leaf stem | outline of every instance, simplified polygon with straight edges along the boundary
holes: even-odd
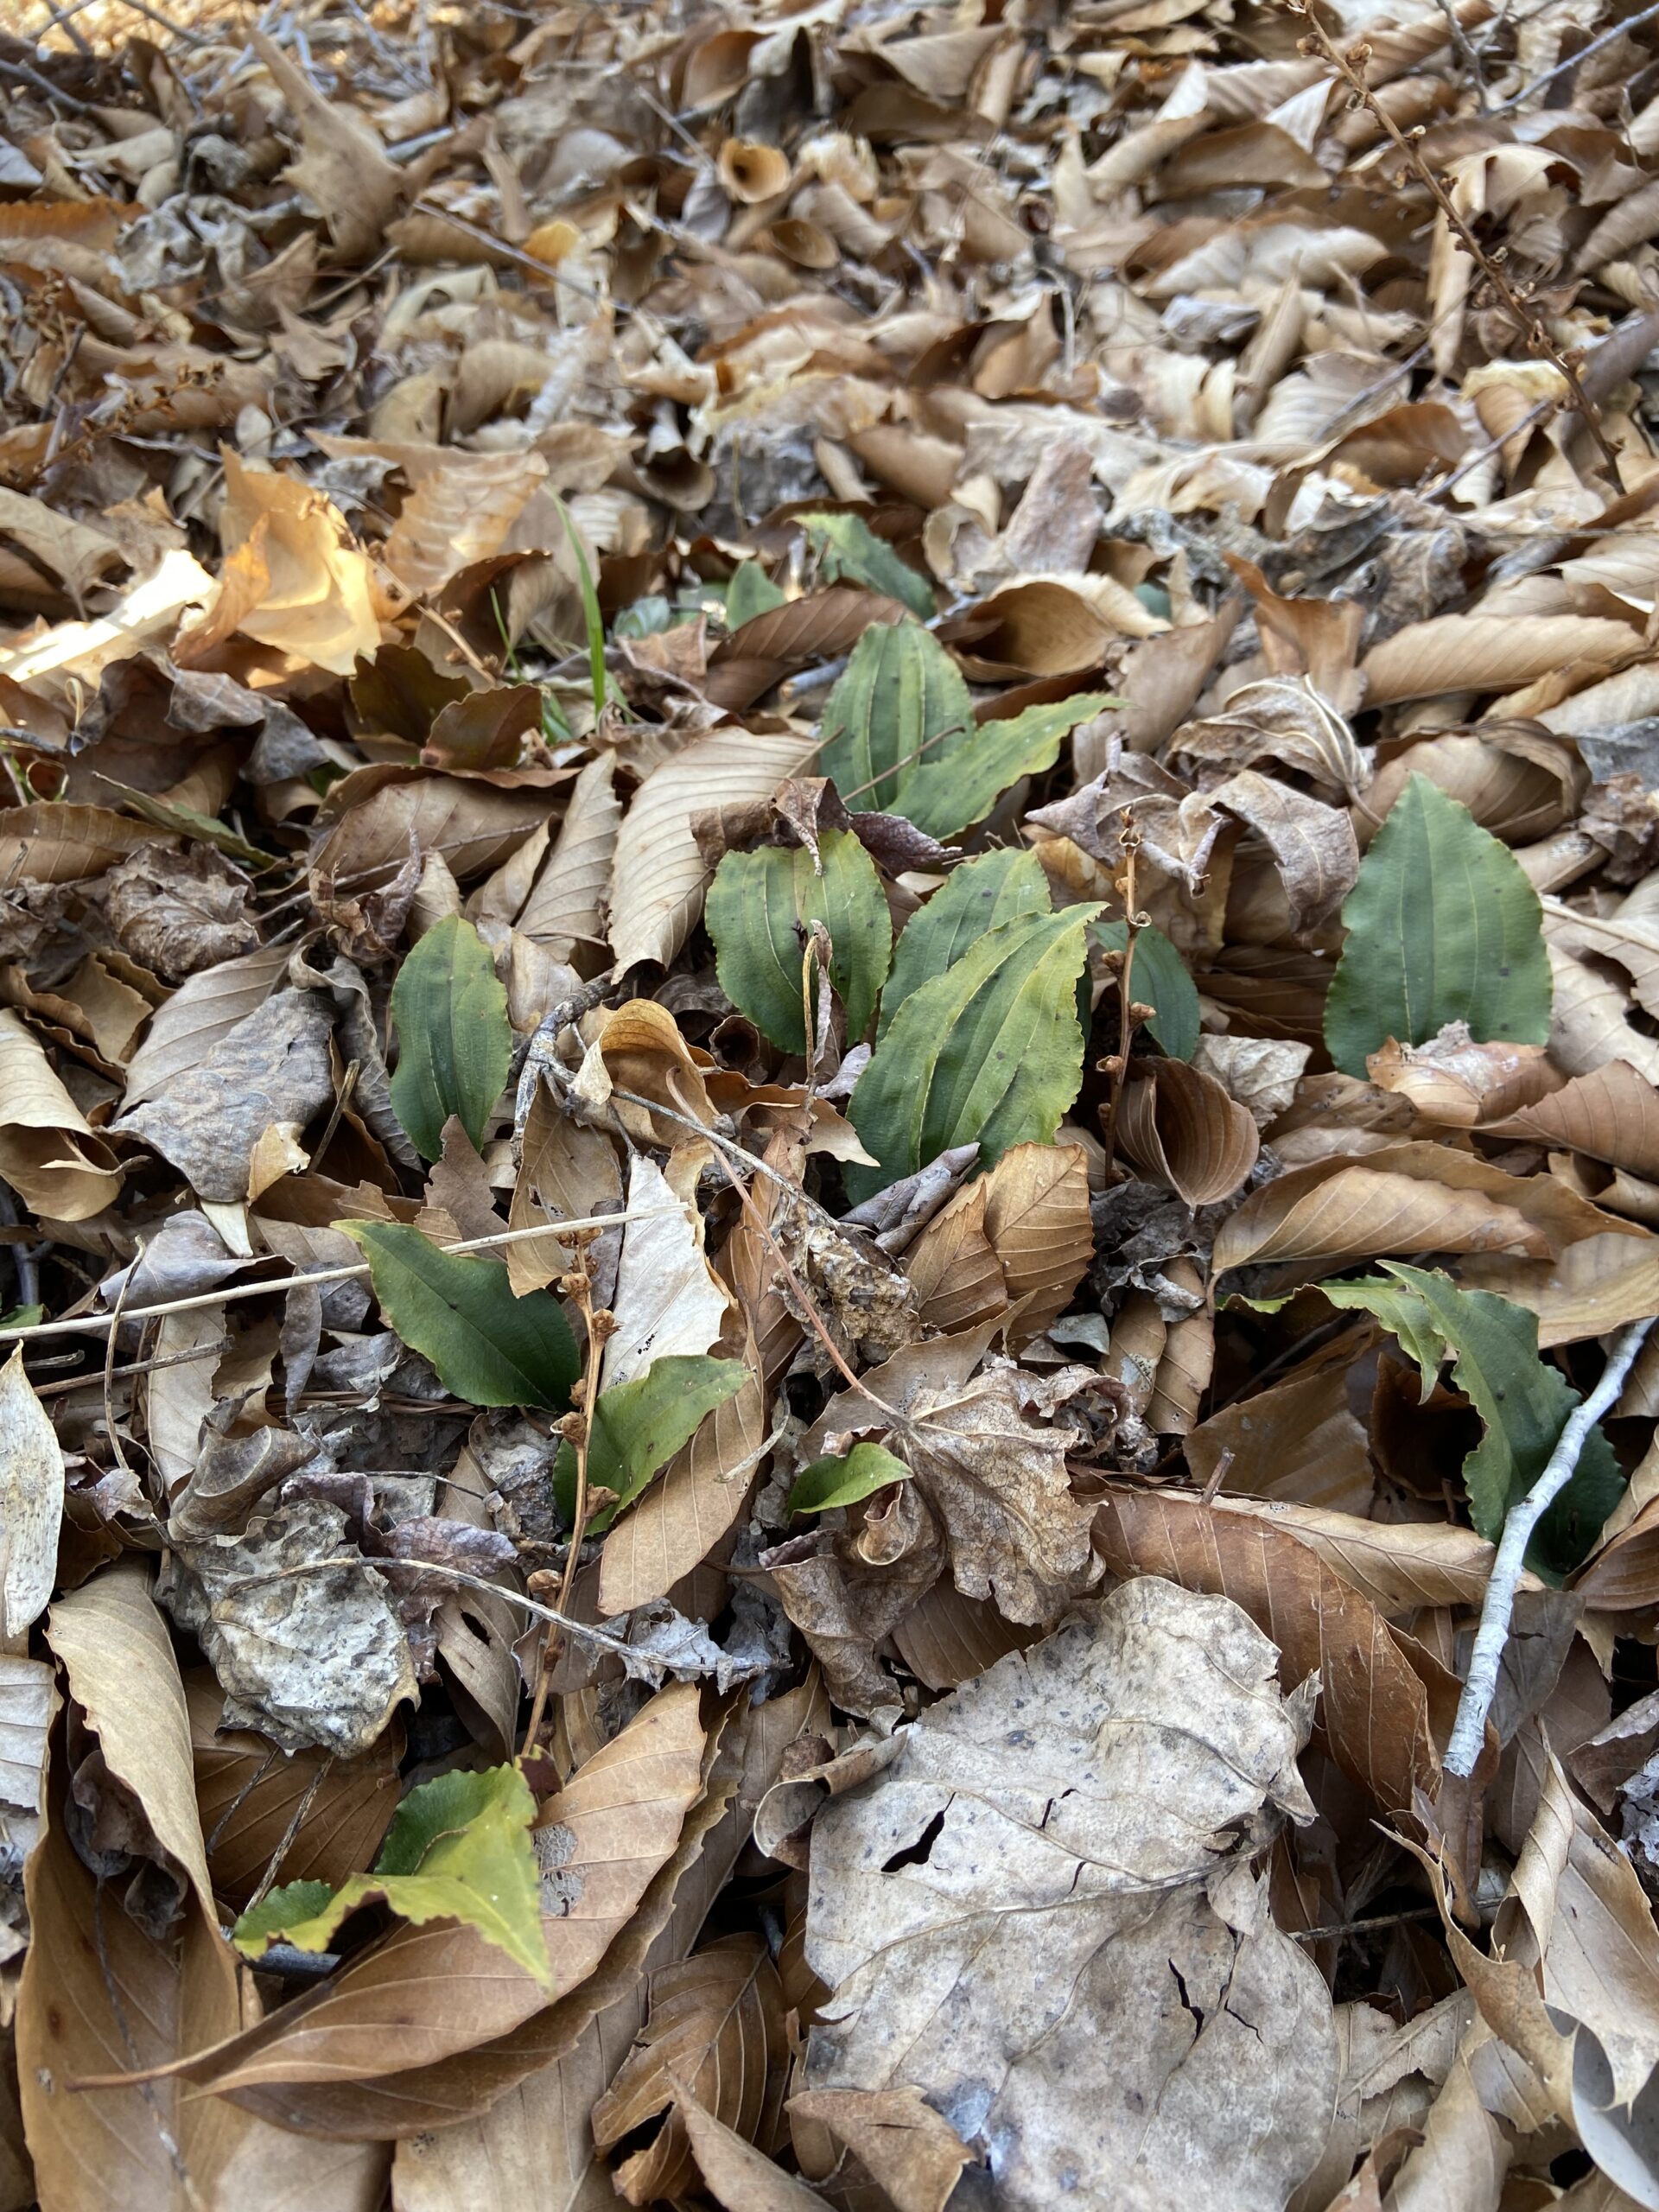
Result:
[[[1616,1341],[1599,1381],[1568,1418],[1549,1459],[1528,1493],[1507,1515],[1484,1596],[1479,1624],[1444,1764],[1447,1774],[1465,1780],[1471,1776],[1484,1746],[1485,1726],[1495,1694],[1526,1549],[1541,1516],[1570,1480],[1592,1429],[1618,1397],[1630,1368],[1656,1316],[1631,1322]]]
[[[1109,1062],[1110,1090],[1102,1118],[1105,1154],[1109,1171],[1114,1155],[1116,1123],[1126,1080],[1134,1027],[1132,976],[1137,936],[1143,923],[1135,906],[1135,860],[1140,840],[1126,810],[1121,841],[1124,855],[1124,872],[1116,885],[1125,901],[1125,947],[1117,978],[1120,1008],[1120,1037],[1117,1054]]]

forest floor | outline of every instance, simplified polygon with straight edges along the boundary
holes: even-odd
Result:
[[[1659,2205],[1659,12],[1552,0],[1024,0],[764,5],[12,0],[0,54],[0,2212],[592,2212],[617,2200],[752,2212],[1526,2212]]]

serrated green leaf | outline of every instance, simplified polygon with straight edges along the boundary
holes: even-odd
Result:
[[[863,1441],[854,1446],[848,1455],[822,1458],[804,1470],[791,1487],[787,1505],[791,1513],[819,1512],[861,1502],[883,1488],[908,1478],[911,1470],[886,1447]]]
[[[985,1166],[1020,1141],[1049,1142],[1081,1084],[1084,1039],[1076,1007],[1076,984],[1086,961],[1086,928],[1100,912],[1096,905],[1077,905],[1056,914],[1027,912],[995,928],[907,998],[854,1090],[849,1115],[879,1167],[845,1166],[843,1175],[855,1203],[925,1164],[950,1147],[977,1141]]]
[[[1552,986],[1538,895],[1510,849],[1476,823],[1467,809],[1419,773],[1408,779],[1362,862],[1357,880],[1341,911],[1347,937],[1327,997],[1324,1037],[1337,1067],[1363,1078],[1366,1058],[1392,1037],[1403,1045],[1421,1046],[1449,1022],[1465,1020],[1476,1041],[1545,1043],[1550,1030]]]
[[[553,1981],[542,1930],[537,1867],[529,1834],[537,1808],[518,1768],[509,1764],[481,1772],[454,1770],[410,1790],[398,1807],[373,1873],[354,1874],[336,1893],[321,1883],[301,1882],[275,1891],[237,1922],[232,1938],[245,1955],[257,1960],[278,1938],[310,1953],[325,1950],[349,1914],[367,1902],[381,1902],[414,1924],[449,1918],[469,1925],[549,1988]]]
[[[1174,1059],[1191,1060],[1201,1032],[1198,992],[1179,952],[1165,934],[1153,924],[1139,930],[1129,982],[1133,998],[1156,1009],[1146,1026],[1163,1052]],[[1097,942],[1108,950],[1123,952],[1128,938],[1126,921],[1098,925],[1093,932]]]
[[[1054,765],[1063,740],[1077,724],[1119,702],[1112,695],[1082,694],[1062,702],[1029,706],[1012,719],[980,724],[943,760],[926,759],[903,773],[892,806],[926,834],[940,839],[953,836],[990,814],[1001,793],[1022,776],[1041,773]]]
[[[1052,912],[1052,899],[1047,878],[1034,855],[1024,849],[1004,848],[984,854],[957,868],[944,883],[911,918],[899,937],[880,1005],[878,1040],[887,1033],[900,1007],[922,983],[944,972],[991,930],[1022,913]]]
[[[476,1149],[481,1150],[489,1119],[505,1084],[512,1051],[505,990],[496,976],[492,957],[473,924],[449,915],[421,938],[403,964],[391,994],[391,1011],[399,1038],[399,1058],[390,1084],[393,1105],[406,1133],[426,1160],[440,1158],[444,1122],[456,1115]]]
[[[771,611],[785,603],[786,595],[756,562],[745,561],[737,567],[728,585],[724,601],[728,629],[735,629],[760,613]]]
[[[445,1252],[410,1224],[343,1219],[334,1225],[355,1240],[369,1262],[372,1288],[386,1319],[401,1340],[426,1358],[454,1395],[479,1406],[521,1405],[563,1411],[580,1367],[574,1338],[556,1300],[543,1289],[515,1299],[505,1267],[495,1260]]]
[[[858,640],[826,703],[820,730],[822,766],[851,810],[882,810],[893,802],[905,777],[922,762],[946,759],[975,727],[971,697],[957,663],[931,633],[916,623],[869,626]]]
[[[798,518],[820,558],[822,571],[828,581],[848,580],[899,601],[923,620],[934,614],[933,588],[856,514],[809,513]]]
[[[1385,1277],[1319,1284],[1323,1294],[1338,1307],[1369,1311],[1395,1337],[1418,1366],[1426,1398],[1447,1357],[1454,1360],[1454,1382],[1474,1405],[1485,1428],[1482,1442],[1464,1461],[1463,1474],[1476,1531],[1495,1543],[1511,1508],[1531,1489],[1552,1453],[1580,1395],[1538,1355],[1536,1314],[1491,1292],[1462,1290],[1443,1274],[1384,1260]],[[1585,1558],[1624,1485],[1607,1440],[1599,1427],[1591,1432],[1573,1478],[1541,1518],[1527,1553],[1528,1566],[1556,1581]]]
[[[746,1363],[702,1356],[671,1355],[655,1360],[643,1376],[601,1394],[595,1407],[588,1455],[589,1484],[615,1492],[617,1503],[589,1516],[588,1532],[601,1532],[648,1484],[653,1477],[695,1434],[707,1415],[738,1393],[749,1376]],[[563,1441],[554,1468],[555,1497],[568,1522],[574,1517],[576,1467],[574,1450]]]
[[[720,984],[732,1002],[783,1051],[806,1052],[803,943],[798,926],[821,920],[831,939],[830,979],[846,1009],[849,1043],[856,1042],[868,1027],[889,965],[892,946],[891,916],[874,862],[857,837],[849,831],[830,831],[820,836],[821,872],[806,849],[767,848],[724,855],[708,893],[704,918],[717,950]]]

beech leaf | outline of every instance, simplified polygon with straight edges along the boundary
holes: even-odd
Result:
[[[1358,880],[1341,909],[1347,938],[1328,994],[1324,1034],[1332,1058],[1344,1072],[1363,1078],[1366,1058],[1392,1038],[1401,1044],[1422,1045],[1454,1020],[1466,1022],[1475,1040],[1543,1044],[1549,1036],[1552,989],[1538,895],[1509,849],[1476,823],[1469,810],[1420,773],[1410,776],[1361,864]]]

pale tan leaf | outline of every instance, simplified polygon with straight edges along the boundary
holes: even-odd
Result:
[[[815,2212],[825,2201],[800,2180],[786,2173],[698,2103],[689,2089],[677,2089],[677,2109],[706,2187],[727,2212]]]
[[[804,769],[817,750],[815,741],[788,734],[720,729],[696,740],[650,775],[632,802],[618,835],[610,887],[610,941],[619,970],[646,960],[666,964],[679,950],[700,915],[704,890],[711,875],[692,829],[693,817],[699,813],[767,798],[780,782]]]
[[[614,1146],[601,1134],[563,1115],[543,1084],[539,1086],[525,1122],[520,1167],[509,1207],[508,1227],[517,1230],[560,1217],[582,1218],[601,1211],[608,1199],[621,1207],[622,1183]],[[515,1296],[547,1286],[573,1265],[573,1251],[551,1236],[506,1247],[507,1266]]]
[[[634,1217],[625,1230],[612,1306],[616,1326],[604,1346],[601,1387],[607,1391],[638,1379],[658,1357],[703,1355],[720,1336],[730,1306],[729,1294],[703,1255],[701,1218],[678,1202],[661,1168],[640,1154],[630,1162],[628,1210]]]
[[[48,884],[65,882],[101,874],[109,866],[156,842],[157,833],[152,826],[100,807],[69,803],[18,805],[0,810],[0,880]]]
[[[0,1371],[0,1634],[10,1649],[16,1649],[51,1597],[56,1577],[59,1527],[63,1510],[65,1478],[64,1458],[54,1425],[24,1371],[22,1344],[17,1344]]]
[[[548,944],[558,958],[569,958],[582,946],[591,948],[603,942],[604,906],[609,893],[622,807],[613,789],[614,763],[610,754],[600,754],[585,765],[576,779],[556,844],[517,918],[515,927],[533,939]]]
[[[1361,664],[1366,681],[1365,703],[1369,708],[1458,691],[1510,691],[1571,662],[1606,667],[1639,654],[1639,635],[1624,623],[1572,613],[1530,619],[1458,613],[1408,625],[1372,649]]]
[[[890,2199],[896,2212],[942,2212],[970,2154],[945,2120],[912,2088],[865,2092],[853,2089],[804,2091],[790,2100],[790,2116],[817,2122],[847,2147]]]
[[[404,502],[382,549],[382,557],[397,580],[414,594],[433,594],[469,563],[497,552],[547,473],[546,462],[534,451],[446,455],[441,466],[423,476]]]
[[[36,1214],[67,1222],[82,1221],[103,1211],[118,1195],[124,1173],[51,1067],[44,1049],[33,1033],[10,1008],[0,1008],[0,1174]]]
[[[1351,818],[1345,809],[1327,804],[1248,767],[1205,794],[1210,804],[1235,815],[1263,840],[1272,855],[1288,903],[1293,932],[1301,940],[1314,935],[1334,917],[1358,876],[1359,855]]]
[[[1554,1262],[1473,1255],[1459,1271],[1469,1286],[1484,1287],[1531,1308],[1538,1316],[1541,1349],[1602,1335],[1659,1309],[1659,1240],[1637,1225],[1603,1217],[1606,1233],[1587,1236],[1567,1247]]]

